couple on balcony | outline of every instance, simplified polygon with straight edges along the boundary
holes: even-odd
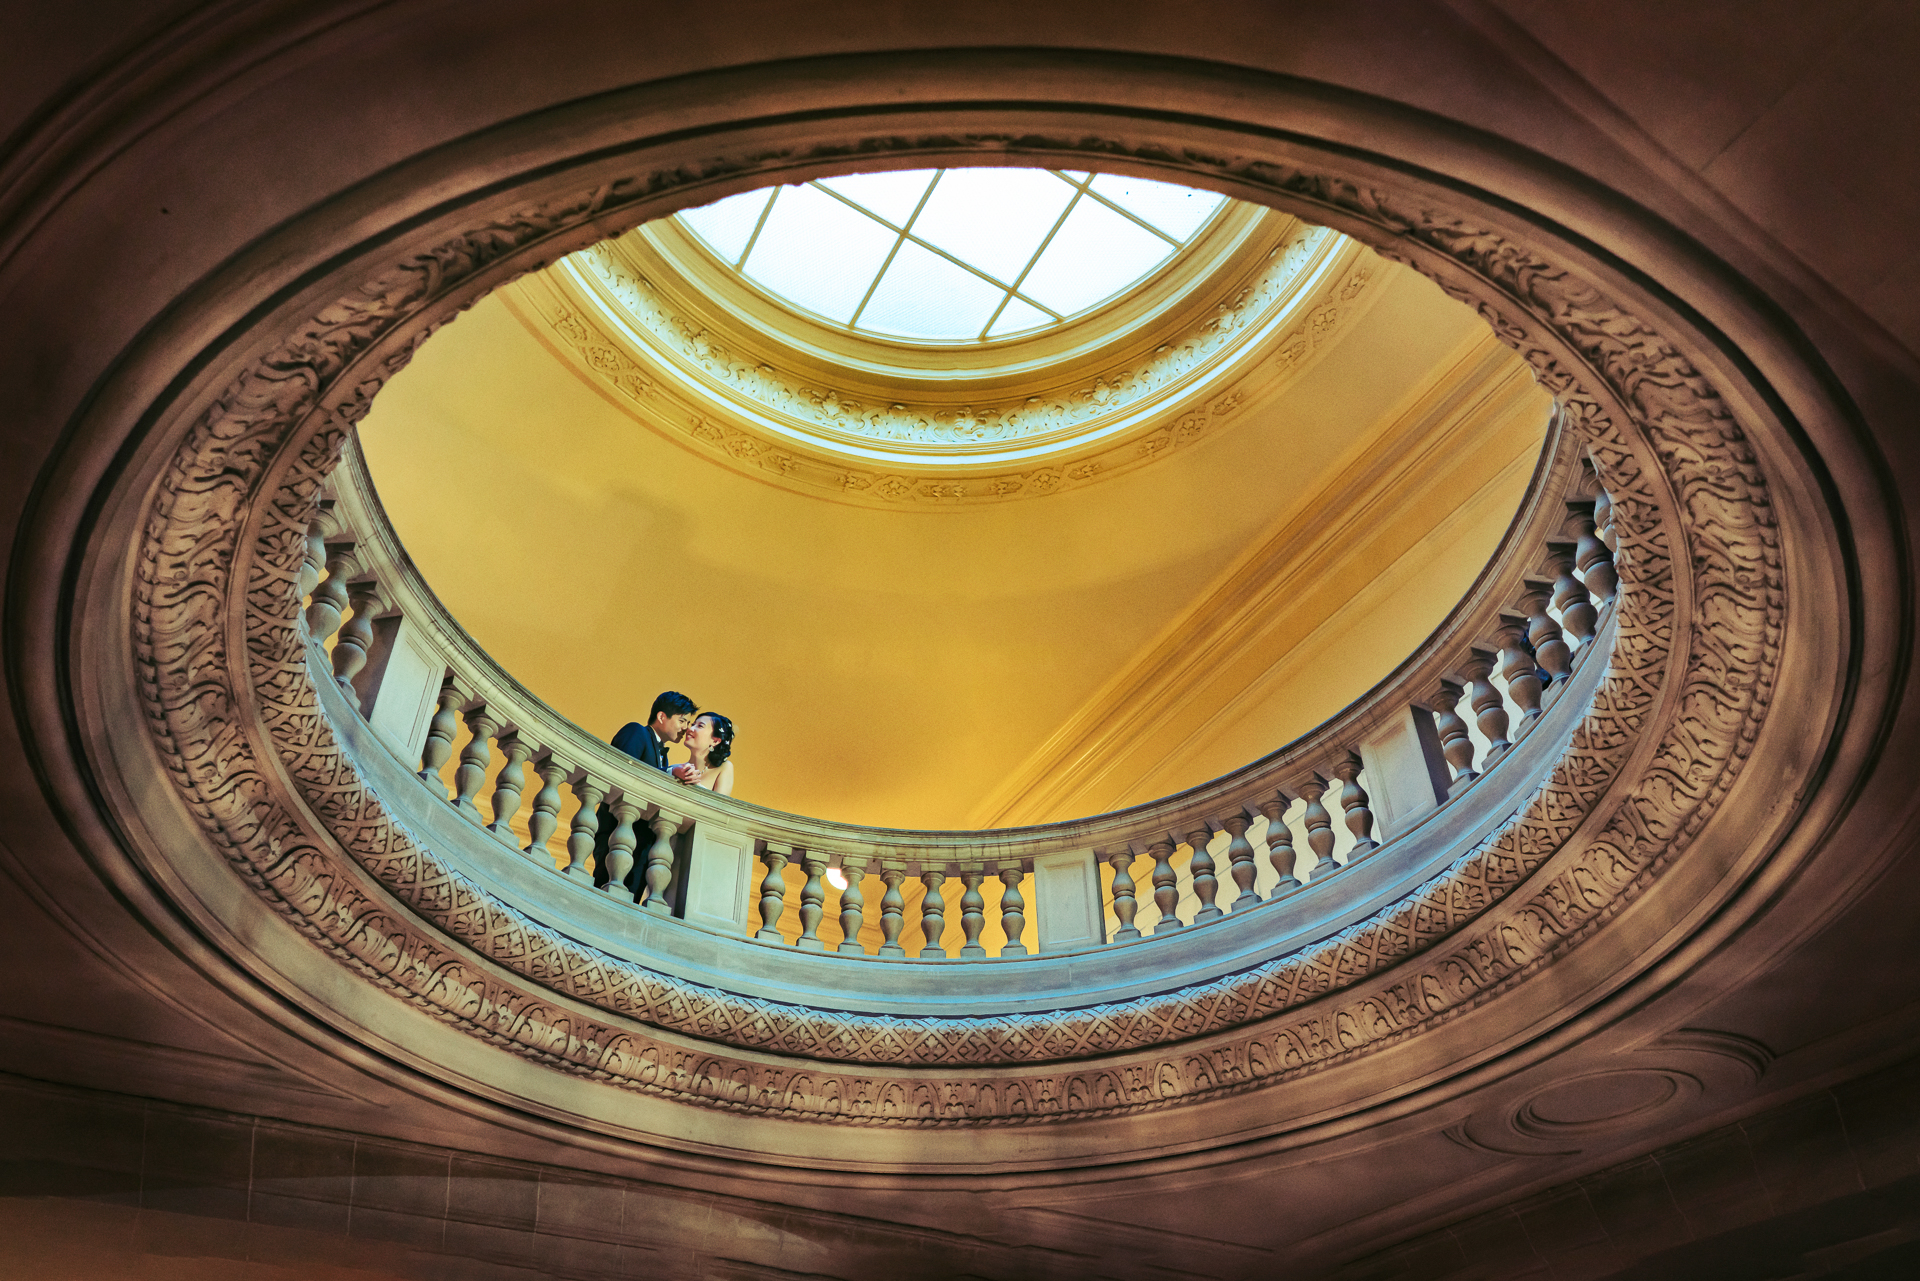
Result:
[[[629,722],[612,738],[612,746],[646,764],[664,771],[684,785],[703,788],[731,796],[735,770],[730,756],[734,735],[732,721],[716,712],[700,712],[693,701],[683,694],[669,690],[655,698],[648,723]],[[596,885],[606,884],[605,858],[617,820],[609,807],[603,804],[598,811],[598,829],[594,848]],[[676,744],[687,749],[689,758],[675,765],[669,762],[668,749]],[[643,864],[637,863],[626,881],[637,894]]]
[[[631,721],[612,738],[612,746],[649,765],[664,770],[681,783],[731,795],[735,770],[730,755],[734,734],[731,720],[715,712],[699,712],[695,703],[683,694],[668,690],[655,699],[647,725]],[[689,758],[678,764],[669,764],[667,752],[672,744],[687,748]]]

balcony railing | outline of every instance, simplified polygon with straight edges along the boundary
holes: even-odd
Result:
[[[1609,500],[1574,441],[1555,418],[1520,514],[1473,588],[1417,652],[1363,697],[1304,737],[1220,779],[1152,803],[1073,822],[988,831],[910,831],[858,827],[785,814],[676,784],[563,719],[493,662],[463,631],[416,573],[382,511],[358,451],[350,448],[309,531],[303,586],[312,657],[341,698],[324,697],[350,747],[389,754],[418,775],[370,770],[367,778],[396,807],[435,806],[492,839],[470,847],[499,853],[495,874],[536,919],[574,919],[580,894],[671,924],[773,946],[909,964],[987,959],[997,937],[997,959],[1138,948],[1234,921],[1217,948],[1180,947],[1176,970],[1203,958],[1212,971],[1273,950],[1308,925],[1323,933],[1423,874],[1475,833],[1513,812],[1515,792],[1549,768],[1606,665],[1589,657],[1606,647],[1615,585]],[[604,803],[615,817],[605,891],[592,888],[597,811]],[[860,936],[877,906],[880,941],[871,956]],[[833,880],[839,939],[822,937]],[[921,885],[915,920],[907,920],[909,878]],[[637,896],[621,884],[637,861],[643,869]],[[948,950],[949,914],[959,915],[960,947]]]

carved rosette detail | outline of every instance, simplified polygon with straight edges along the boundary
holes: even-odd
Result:
[[[188,433],[153,496],[138,544],[132,635],[149,725],[172,779],[213,844],[261,897],[317,945],[401,999],[486,1042],[569,1073],[711,1107],[867,1124],[929,1126],[1028,1122],[1162,1107],[1273,1083],[1394,1042],[1520,982],[1593,931],[1679,855],[1725,797],[1770,702],[1786,598],[1777,530],[1759,463],[1720,396],[1674,347],[1589,283],[1499,235],[1338,179],[1257,164],[1220,166],[1224,175],[1336,211],[1388,256],[1409,262],[1476,307],[1558,396],[1594,455],[1614,504],[1621,584],[1611,665],[1562,758],[1507,824],[1400,901],[1313,947],[1176,993],[1043,1015],[974,1019],[869,1018],[759,1000],[695,984],[586,949],[495,900],[403,828],[359,779],[316,701],[297,615],[303,546],[319,487],[374,393],[412,352],[422,314],[460,281],[558,231],[579,226],[661,182],[615,185],[486,226],[401,264],[316,316],[237,379]],[[1615,790],[1621,767],[1649,733],[1659,735],[1638,778]],[[1676,616],[1675,565],[1690,566],[1693,617]],[[1680,681],[1671,716],[1651,720],[1667,679]],[[1593,380],[1633,419],[1615,422]],[[732,1056],[729,1045],[788,1062]]]

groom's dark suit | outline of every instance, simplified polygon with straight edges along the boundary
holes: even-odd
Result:
[[[664,771],[669,768],[665,744],[648,725],[630,721],[612,739],[613,746],[640,761]],[[602,804],[597,811],[598,825],[594,847],[594,885],[605,886],[609,879],[605,864],[611,836],[618,822],[609,806]],[[644,850],[637,841],[635,863],[625,879],[628,889],[637,894],[642,883],[645,863]]]
[[[612,738],[612,746],[645,763],[663,770],[668,768],[665,745],[649,726],[636,722],[629,722]]]

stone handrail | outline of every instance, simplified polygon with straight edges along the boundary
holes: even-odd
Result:
[[[556,714],[499,667],[453,620],[414,569],[383,512],[359,451],[350,447],[309,530],[302,581],[308,633],[343,694],[374,733],[460,814],[530,860],[589,887],[599,811],[613,815],[606,882],[614,898],[637,861],[643,870],[635,900],[642,912],[786,947],[779,924],[795,896],[788,867],[800,868],[798,949],[821,952],[829,874],[839,870],[840,953],[862,956],[870,877],[879,880],[880,958],[947,960],[944,881],[960,880],[961,959],[985,958],[986,884],[997,883],[1002,958],[1136,944],[1280,902],[1364,859],[1464,795],[1542,720],[1603,632],[1602,614],[1614,596],[1610,501],[1556,413],[1522,508],[1490,562],[1457,607],[1411,657],[1364,696],[1302,738],[1222,778],[1160,800],[1082,820],[995,831],[912,831],[859,827],[781,813],[671,782]],[[906,878],[922,880],[918,949],[903,944]],[[1153,920],[1141,921],[1138,882],[1151,878]],[[1235,897],[1219,904],[1219,861],[1224,859]],[[1273,872],[1266,895],[1256,892],[1262,853]],[[566,814],[563,860],[550,849]],[[450,790],[440,779],[458,752]]]

